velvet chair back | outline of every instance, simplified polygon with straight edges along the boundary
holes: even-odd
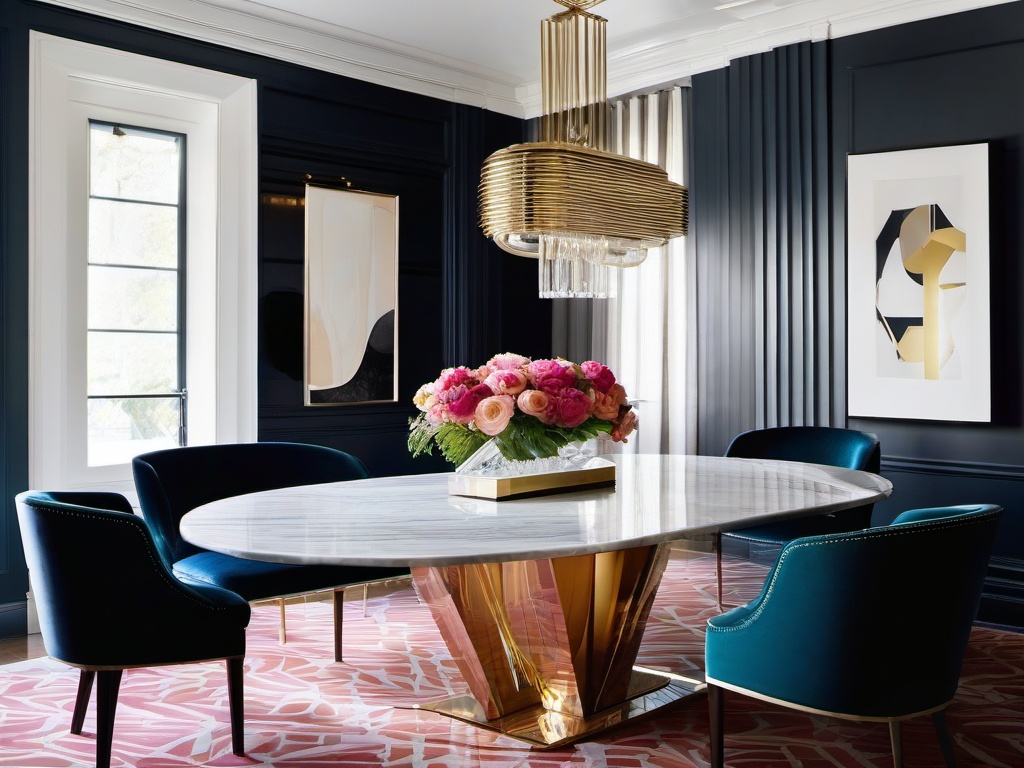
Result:
[[[975,505],[909,511],[889,525],[868,530],[796,539],[784,547],[759,596],[751,603],[709,620],[706,641],[707,678],[713,682],[815,710],[855,717],[899,718],[943,706],[953,697],[1002,512],[997,505]]]
[[[221,659],[225,660],[233,753],[240,756],[244,752],[243,661],[251,606],[237,594],[212,585],[188,585],[177,579],[157,549],[147,524],[133,512],[126,498],[114,493],[25,491],[16,497],[19,523],[44,642],[49,656],[80,668],[78,689],[70,724],[71,734],[81,735],[94,684],[96,688],[96,767],[110,768],[117,697],[124,668],[173,665]]]
[[[878,473],[880,469],[880,447],[878,439],[874,435],[854,430],[826,427],[778,427],[750,431],[739,434],[732,441],[724,455],[733,457],[809,462]]]
[[[204,551],[184,540],[179,533],[179,521],[189,511],[206,503],[232,496],[285,487],[366,478],[368,474],[362,462],[349,454],[320,446],[296,443],[263,443],[198,446],[163,450],[140,455],[133,460],[133,470],[141,507],[167,562],[175,562]]]
[[[183,585],[158,555],[147,524],[135,514],[122,495],[110,493],[34,492],[18,495],[18,515],[44,643],[48,654],[72,665],[124,667],[174,663],[245,655],[245,629],[250,617],[250,605],[236,594],[214,587]]]

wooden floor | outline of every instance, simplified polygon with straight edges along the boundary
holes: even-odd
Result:
[[[0,665],[41,657],[47,655],[40,634],[34,634],[26,637],[0,638]]]

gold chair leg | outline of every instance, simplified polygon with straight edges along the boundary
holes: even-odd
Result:
[[[285,610],[286,602],[284,596],[279,599],[280,614],[279,625],[279,641],[282,645],[287,643]]]

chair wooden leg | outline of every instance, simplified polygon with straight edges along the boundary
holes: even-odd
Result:
[[[714,546],[716,552],[717,562],[717,592],[718,608],[720,612],[725,610],[723,599],[722,544],[722,537],[721,532],[716,532]]]
[[[333,596],[334,610],[334,653],[336,662],[343,662],[342,646],[343,628],[344,589],[336,589]]]
[[[123,670],[100,670],[97,675],[97,721],[96,754],[97,768],[109,768],[111,759],[112,738],[118,693]]]
[[[368,583],[363,583],[363,595],[362,599],[363,611],[363,618],[367,617],[368,588]]]
[[[903,768],[903,759],[902,740],[900,722],[892,719],[889,723],[891,744],[893,754],[894,768]]]
[[[710,768],[724,768],[724,702],[723,689],[717,686],[709,684],[707,688],[709,707],[710,735]]]
[[[243,657],[235,657],[226,659],[230,720],[232,739],[232,750],[235,755],[244,755],[244,702],[243,679]]]
[[[281,645],[286,644],[287,640],[286,627],[286,601],[284,597],[279,598],[280,615],[279,624],[279,641]]]
[[[947,768],[956,768],[955,758],[949,733],[944,710],[932,713],[933,724],[935,728],[940,746]]]
[[[81,670],[77,694],[73,714],[71,728],[70,732],[77,735],[81,734],[86,714],[96,673],[92,670]]]

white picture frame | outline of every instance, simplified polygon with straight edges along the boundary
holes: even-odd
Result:
[[[974,422],[991,422],[991,374],[988,143],[848,155],[847,306],[848,416]]]

